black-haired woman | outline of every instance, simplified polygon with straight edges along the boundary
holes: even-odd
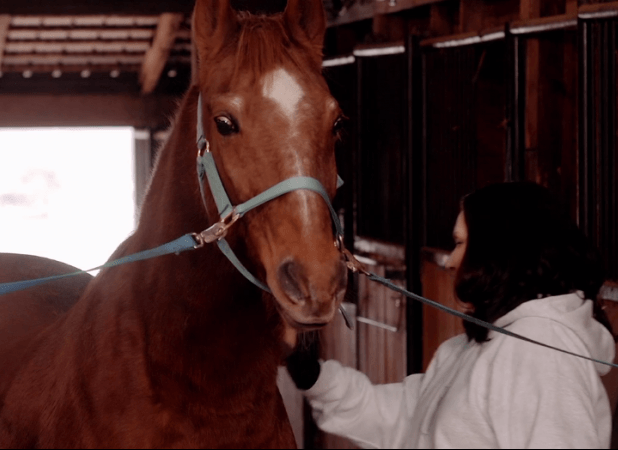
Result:
[[[325,431],[346,437],[366,448],[608,448],[610,443],[611,415],[608,397],[600,379],[609,369],[605,366],[506,336],[466,322],[466,334],[452,338],[441,345],[426,372],[409,376],[400,384],[372,385],[366,376],[335,361],[317,362],[297,353],[288,359],[288,369],[299,388],[304,389],[319,427]],[[610,325],[596,298],[603,281],[602,268],[598,254],[545,189],[533,183],[504,183],[483,188],[465,197],[454,230],[455,248],[447,264],[455,273],[456,294],[467,306],[471,315],[535,340],[576,353],[607,361],[614,359],[614,340]]]

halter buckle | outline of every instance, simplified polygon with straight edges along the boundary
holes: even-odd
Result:
[[[335,242],[335,245],[344,257],[347,268],[354,273],[360,273],[365,275],[369,275],[370,273],[361,262],[357,260],[354,256],[349,250],[345,248],[343,241],[343,236],[339,233]]]
[[[228,229],[242,216],[234,209],[225,216],[223,216],[220,221],[198,234],[194,232],[192,235],[198,244],[194,248],[201,248],[206,244],[214,242],[224,238],[227,234]]]

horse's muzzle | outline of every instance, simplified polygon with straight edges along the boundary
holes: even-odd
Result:
[[[347,286],[347,268],[343,260],[337,260],[333,263],[324,262],[314,268],[313,273],[303,264],[294,259],[288,259],[281,264],[277,271],[277,278],[281,290],[286,296],[288,301],[281,305],[286,310],[284,315],[292,327],[305,329],[310,328],[319,328],[332,320],[334,314],[342,300]]]

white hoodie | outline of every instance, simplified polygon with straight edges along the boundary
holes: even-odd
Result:
[[[440,346],[425,374],[409,375],[401,384],[373,385],[364,374],[331,361],[322,363],[319,379],[305,394],[313,408],[313,415],[319,427],[324,431],[346,437],[366,448],[609,448],[611,433],[611,412],[608,398],[599,376],[609,372],[609,367],[490,331],[490,341],[482,344],[468,341],[465,335],[456,336]],[[592,301],[584,301],[577,293],[526,302],[496,321],[496,325],[538,341],[583,355],[606,361],[613,362],[615,348],[612,336],[601,324],[592,318]]]

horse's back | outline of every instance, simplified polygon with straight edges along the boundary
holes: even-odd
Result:
[[[0,357],[17,344],[24,345],[24,340],[36,334],[41,330],[54,322],[74,305],[80,297],[93,277],[88,274],[81,274],[74,277],[70,277],[16,292],[0,296]],[[76,272],[78,268],[50,259],[28,255],[0,253],[0,283],[28,280]]]

